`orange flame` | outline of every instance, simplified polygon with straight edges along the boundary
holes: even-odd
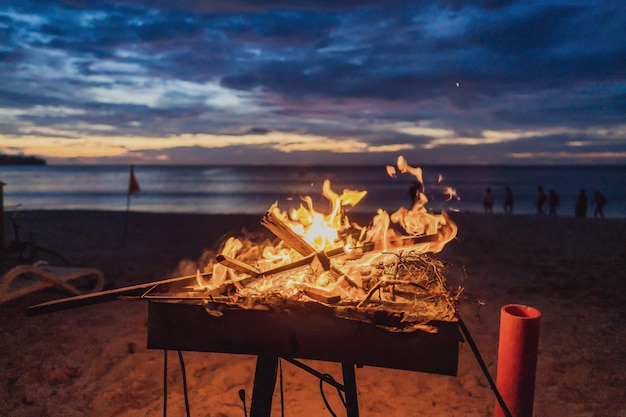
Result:
[[[360,202],[367,193],[366,191],[357,191],[345,189],[340,196],[332,191],[330,181],[325,179],[322,189],[322,194],[330,203],[330,211],[327,215],[314,209],[311,197],[307,196],[302,198],[305,204],[296,209],[292,209],[290,213],[279,210],[276,202],[269,210],[276,215],[294,232],[300,236],[317,251],[331,249],[351,243],[341,241],[340,233],[351,226],[345,212]]]
[[[302,205],[287,212],[279,209],[277,201],[267,211],[279,218],[281,222],[304,240],[317,252],[326,251],[343,247],[346,253],[361,253],[360,263],[344,264],[343,274],[358,282],[358,269],[369,263],[375,262],[376,257],[389,255],[386,251],[400,250],[410,244],[410,250],[424,253],[428,252],[435,253],[441,251],[448,242],[456,236],[457,228],[445,212],[438,214],[429,213],[426,207],[428,200],[425,194],[421,168],[411,166],[402,155],[397,158],[397,171],[395,166],[386,166],[387,174],[396,179],[399,173],[413,175],[423,188],[411,209],[401,207],[390,215],[385,210],[379,209],[368,227],[358,226],[348,220],[347,212],[366,196],[366,191],[345,190],[340,194],[333,191],[329,180],[323,181],[322,194],[329,202],[329,209],[325,212],[316,210],[310,196],[302,197]],[[263,248],[254,266],[262,270],[290,263],[304,256],[282,243],[275,245],[269,245]],[[213,267],[213,275],[209,283],[210,287],[217,288],[230,278],[235,282],[234,272],[217,262]],[[245,261],[242,251],[244,245],[237,239],[232,238],[227,241],[221,253],[233,258],[238,257]],[[325,288],[333,288],[338,278],[329,270],[319,274],[314,282],[308,282],[307,285]],[[287,287],[294,288],[298,286],[301,278],[290,276]],[[427,241],[417,244],[412,244],[412,238],[424,236],[433,237]],[[259,282],[257,288],[271,289],[271,284]]]

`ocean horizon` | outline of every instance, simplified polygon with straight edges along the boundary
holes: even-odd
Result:
[[[232,214],[262,214],[276,201],[282,210],[301,205],[301,196],[311,196],[317,208],[323,210],[328,201],[321,196],[323,180],[330,180],[332,190],[340,195],[344,189],[367,191],[367,196],[352,210],[356,212],[375,213],[379,208],[392,212],[402,206],[409,207],[408,187],[415,178],[407,174],[398,174],[395,179],[387,175],[384,165],[326,166],[212,165],[135,165],[134,172],[141,190],[130,197],[130,210],[135,211],[166,213]],[[422,165],[425,192],[429,200],[427,209],[437,211],[484,213],[482,202],[486,188],[491,188],[494,198],[494,214],[503,213],[504,189],[508,185],[515,195],[514,214],[536,214],[535,201],[539,185],[548,193],[552,188],[560,197],[559,215],[572,217],[579,191],[585,189],[588,199],[587,217],[593,217],[593,193],[598,190],[609,200],[603,212],[606,218],[626,218],[626,166],[500,166]],[[128,201],[129,165],[68,165],[20,166],[0,165],[0,179],[3,183],[4,209],[6,213],[22,210],[94,210],[117,211],[126,210]]]

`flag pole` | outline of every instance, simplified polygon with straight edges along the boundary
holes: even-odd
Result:
[[[123,237],[122,246],[124,247],[126,244],[127,230],[128,224],[128,220],[130,208],[130,193],[127,193],[127,202],[125,216],[124,222]]]

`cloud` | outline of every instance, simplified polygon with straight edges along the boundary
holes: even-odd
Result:
[[[517,162],[521,155],[562,155],[554,161],[581,160],[577,154],[608,161],[626,148],[623,120],[626,82],[626,11],[608,2],[510,1],[439,1],[412,3],[379,0],[336,2],[307,0],[300,2],[247,0],[223,2],[119,0],[101,3],[82,1],[10,0],[0,15],[0,90],[0,148],[21,139],[25,152],[45,149],[46,157],[67,157],[67,150],[54,145],[71,141],[93,149],[76,155],[119,158],[145,157],[151,160],[184,162],[183,157],[195,158],[187,149],[215,149],[221,138],[240,137],[219,149],[222,156],[254,161],[260,151],[264,161],[366,161],[396,150],[413,150],[443,162]],[[141,138],[141,147],[119,148],[120,138]],[[211,143],[180,143],[186,137],[210,138]],[[289,139],[268,144],[280,134]],[[586,144],[573,148],[568,143]]]

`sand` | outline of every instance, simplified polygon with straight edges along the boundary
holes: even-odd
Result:
[[[496,374],[500,308],[509,303],[529,304],[542,312],[534,407],[534,416],[626,416],[626,316],[624,286],[626,275],[626,221],[452,213],[459,227],[458,237],[437,255],[459,271],[466,270],[465,299],[458,308],[494,378]],[[44,290],[0,306],[0,385],[0,416],[154,416],[163,414],[163,352],[146,349],[147,327],[147,302],[122,300],[27,318],[23,310],[30,305],[65,296],[56,290]],[[111,288],[158,280],[188,271],[199,257],[212,255],[224,234],[239,235],[241,230],[261,230],[259,215],[225,216],[130,213],[126,245],[121,245],[125,213],[69,211],[19,212],[23,236],[32,231],[36,244],[62,254],[74,266],[96,267],[103,271]],[[356,369],[360,416],[493,416],[494,396],[467,342],[460,345],[458,375],[454,377],[371,367]],[[184,352],[191,416],[244,416],[238,390],[246,389],[248,405],[252,391],[255,357],[243,355]],[[283,363],[284,416],[330,416],[320,395],[318,379],[287,363]],[[176,352],[168,353],[168,415],[184,415],[182,380]],[[305,361],[317,369],[341,379],[341,366],[336,363]],[[332,387],[324,389],[337,416],[345,414]],[[277,388],[272,415],[281,415]],[[4,228],[8,243],[11,230]]]

